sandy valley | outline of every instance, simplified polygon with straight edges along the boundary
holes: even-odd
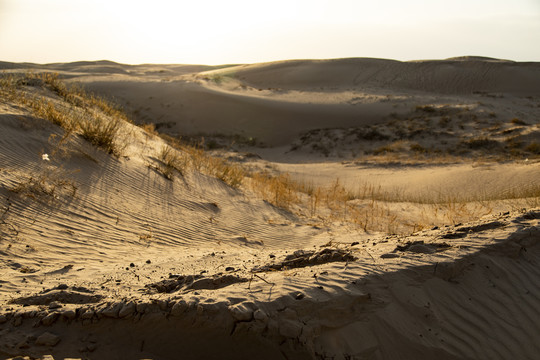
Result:
[[[79,359],[534,359],[540,354],[538,313],[540,292],[540,65],[477,57],[403,62],[379,59],[301,60],[239,65],[128,65],[105,61],[38,65],[0,62],[0,358]]]

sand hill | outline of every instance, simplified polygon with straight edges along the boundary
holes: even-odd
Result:
[[[407,62],[377,59],[306,60],[214,67],[194,65],[127,65],[106,61],[43,65],[0,63],[0,299],[0,357],[107,359],[312,359],[321,358],[350,359],[534,359],[540,350],[536,337],[540,330],[537,320],[540,246],[540,65],[475,57]],[[124,107],[127,115],[89,91]]]

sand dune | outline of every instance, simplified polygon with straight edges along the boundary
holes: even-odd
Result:
[[[19,101],[2,88],[0,115],[0,357],[116,359],[120,358],[357,359],[534,359],[540,350],[536,337],[540,330],[537,319],[540,249],[539,156],[540,69],[537,63],[518,63],[476,57],[431,61],[403,62],[375,59],[308,60],[214,67],[194,65],[125,65],[107,61],[39,65],[0,63],[5,73],[56,71],[69,84],[79,83],[124,105],[139,123],[153,122],[160,132],[187,136],[200,133],[217,148],[212,154],[218,159],[228,159],[229,172],[237,165],[247,171],[240,186],[232,186],[204,170],[209,158],[190,156],[189,147],[174,149],[156,134],[121,120],[116,140],[122,149],[115,156],[92,144],[76,132],[65,137],[67,131],[38,115],[32,101],[42,101],[73,119],[116,119],[93,105],[80,106],[80,97],[70,103],[40,79],[17,84],[31,100]],[[251,186],[257,177],[284,174],[299,182],[281,191],[290,197],[280,206],[277,190],[271,197],[261,192],[263,182]],[[192,162],[166,173],[163,150],[171,150]]]

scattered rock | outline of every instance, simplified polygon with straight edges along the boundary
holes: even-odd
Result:
[[[151,260],[146,260],[146,264],[151,264]]]
[[[135,267],[135,264],[134,263],[130,263],[129,267],[130,266],[131,267]]]
[[[120,310],[121,310],[124,305],[122,302],[118,302],[120,303],[114,303],[110,305],[101,311],[101,315],[112,318],[118,318]]]
[[[52,301],[49,305],[49,309],[57,309],[62,307],[62,304],[60,302],[56,301]]]
[[[45,332],[36,339],[36,345],[47,346],[56,346],[60,341],[61,340],[59,336],[53,334],[48,332]]]
[[[93,318],[96,312],[91,309],[86,309],[87,310],[83,312],[80,317],[82,320],[89,320]]]
[[[265,265],[260,267],[256,267],[252,269],[252,272],[262,272],[276,270],[280,270],[304,267],[318,265],[333,262],[346,262],[358,260],[350,251],[339,249],[326,248],[319,251],[296,250],[293,254],[286,256],[284,260],[278,263]]]
[[[389,258],[396,258],[400,256],[399,254],[395,253],[386,253],[379,256],[384,259]]]
[[[406,252],[405,251],[417,253],[422,253],[429,254],[437,252],[444,251],[450,248],[452,246],[445,242],[441,243],[426,243],[422,240],[410,242],[408,242],[403,245],[397,245],[395,249],[394,248],[394,253],[398,251]]]
[[[175,316],[179,316],[181,315],[188,309],[188,305],[184,300],[180,300],[173,305],[171,311],[171,315]]]
[[[123,305],[123,306],[119,312],[118,317],[123,318],[133,314],[135,312],[136,308],[136,304],[134,302],[130,302],[128,303]]]
[[[233,267],[229,267],[231,266],[225,268],[227,269],[224,270],[229,271],[233,271],[236,269]]]
[[[234,319],[238,320],[239,321],[250,321],[253,317],[253,310],[249,307],[248,307],[246,303],[242,303],[229,307],[229,309]]]
[[[59,315],[57,312],[53,312],[51,313],[50,313],[43,318],[41,319],[41,323],[46,326],[49,326],[53,324],[57,319]]]
[[[268,320],[268,315],[262,310],[261,309],[257,309],[253,314],[254,319],[259,321],[266,322],[267,318]]]
[[[76,315],[76,312],[73,310],[66,310],[61,313],[62,317],[63,317],[68,320],[72,320],[75,319]]]

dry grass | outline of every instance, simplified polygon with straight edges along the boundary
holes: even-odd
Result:
[[[173,176],[176,170],[181,176],[183,176],[188,166],[188,159],[185,154],[179,151],[168,145],[164,144],[158,154],[158,159],[161,163],[160,166],[154,167],[154,169],[163,175],[167,179],[172,181],[174,177]]]
[[[249,189],[272,204],[292,212],[299,216],[308,218],[310,223],[317,222],[327,223],[337,221],[357,225],[365,231],[376,231],[392,234],[409,234],[427,228],[436,226],[449,225],[476,220],[493,212],[495,206],[502,203],[506,207],[518,208],[524,204],[529,207],[540,206],[540,185],[512,188],[494,193],[452,194],[454,193],[408,194],[398,189],[387,189],[370,184],[363,184],[354,191],[349,190],[337,178],[331,185],[318,187],[313,185],[296,182],[287,174],[271,175],[267,173],[255,173],[250,175]]]
[[[42,173],[35,176],[25,177],[9,190],[14,193],[37,200],[39,199],[48,201],[57,199],[63,195],[74,197],[77,191],[77,187],[74,182],[67,179],[69,178],[61,169],[57,169],[54,171],[45,171]]]
[[[182,173],[186,169],[191,168],[197,171],[218,179],[230,186],[236,188],[240,187],[248,173],[243,167],[239,165],[218,157],[212,156],[204,150],[204,146],[198,145],[194,146],[183,143],[178,139],[162,134],[161,137],[166,140],[169,146],[173,148],[172,150],[179,152],[176,156],[180,156],[181,170],[178,170]],[[161,162],[165,164],[170,163],[173,159],[167,150],[163,150],[159,156]],[[171,168],[176,168],[174,164]],[[175,159],[173,163],[177,161]]]
[[[28,107],[38,118],[43,118],[61,127],[69,134],[78,134],[92,144],[105,150],[109,153],[119,156],[122,152],[123,146],[119,138],[122,122],[129,120],[123,111],[106,100],[85,92],[82,88],[76,86],[68,87],[59,79],[58,74],[48,73],[27,73],[23,75],[4,75],[0,77],[0,92],[3,97],[16,103]],[[51,96],[53,93],[59,97]]]

